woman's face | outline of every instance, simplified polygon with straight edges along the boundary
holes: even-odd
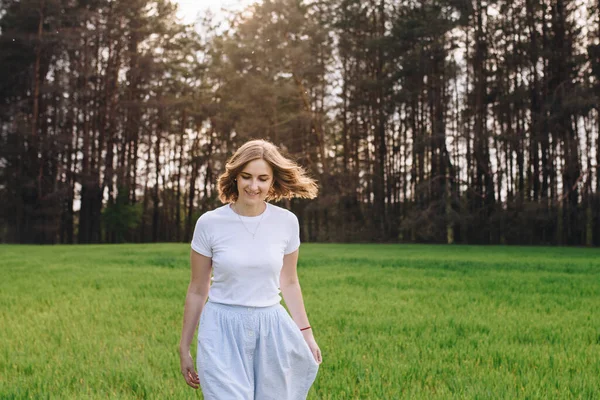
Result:
[[[257,159],[248,162],[237,176],[238,201],[249,204],[255,204],[264,202],[266,198],[273,181],[273,171],[270,165],[263,159]]]

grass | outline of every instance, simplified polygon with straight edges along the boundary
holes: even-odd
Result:
[[[386,245],[303,244],[298,268],[306,307],[325,360],[308,399],[518,399],[571,398],[578,399],[600,399],[600,249],[572,248]],[[202,398],[201,392],[188,388],[179,372],[178,346],[184,302],[189,276],[189,247],[184,244],[148,244],[140,245],[36,246],[0,246],[0,399],[90,398],[141,399]],[[195,344],[191,348],[195,360]]]

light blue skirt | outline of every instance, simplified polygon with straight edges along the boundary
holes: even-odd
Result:
[[[197,367],[202,392],[205,400],[305,400],[309,390],[316,377],[319,365],[315,360],[299,329],[281,304],[265,307],[249,307],[223,304],[208,301],[202,311],[198,330]]]

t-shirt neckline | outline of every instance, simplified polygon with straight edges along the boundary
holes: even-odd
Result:
[[[227,204],[226,206],[230,213],[237,217],[248,220],[256,220],[261,218],[262,217],[266,216],[270,208],[270,204],[268,202],[264,202],[266,205],[265,210],[260,214],[256,216],[243,216],[238,214],[232,209],[231,204],[231,203]]]

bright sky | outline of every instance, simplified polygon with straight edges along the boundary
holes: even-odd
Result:
[[[209,10],[216,16],[222,15],[222,9],[233,10],[239,10],[257,1],[255,0],[171,0],[179,5],[178,15],[184,23],[192,23],[194,22],[208,10]]]

